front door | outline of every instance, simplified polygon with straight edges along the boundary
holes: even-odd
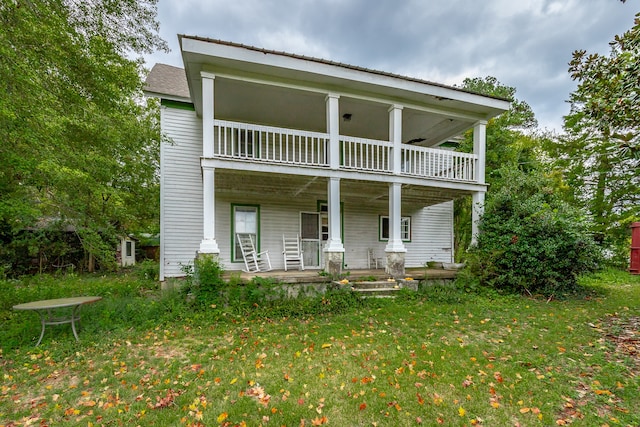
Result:
[[[301,222],[300,220],[301,228],[300,233],[305,267],[314,268],[319,268],[321,264],[321,244],[320,221],[320,213],[316,212],[301,212]]]

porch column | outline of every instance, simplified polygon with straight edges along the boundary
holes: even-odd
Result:
[[[386,265],[386,272],[394,278],[399,278],[404,277],[405,271],[405,257],[406,249],[402,241],[401,234],[401,183],[397,182],[389,183],[389,238],[385,251],[387,260]],[[402,106],[395,104],[389,108],[389,140],[393,145],[391,152],[391,169],[394,174],[399,175],[402,171]]]
[[[485,184],[486,152],[486,121],[480,121],[474,126],[473,139],[474,153],[478,158],[476,166],[476,179],[478,184]],[[471,246],[477,245],[477,239],[479,230],[478,226],[484,211],[485,191],[479,191],[472,194],[472,227]]]
[[[328,220],[329,234],[327,242],[323,250],[325,254],[325,270],[334,277],[341,273],[342,264],[343,260],[344,248],[341,238],[340,196],[340,178],[329,178],[328,185]]]
[[[474,154],[478,158],[476,166],[476,179],[478,184],[485,184],[486,153],[486,129],[487,121],[480,121],[474,126],[473,137]]]
[[[400,174],[402,171],[402,113],[403,107],[399,105],[392,105],[389,109],[389,140],[393,145],[391,152],[391,156],[390,160],[391,164],[391,169],[394,174]]]
[[[326,112],[327,132],[329,135],[328,160],[330,168],[335,170],[339,169],[340,165],[339,129],[339,95],[335,94],[328,94],[326,97]]]
[[[203,239],[200,244],[199,253],[214,254],[219,254],[220,250],[215,239],[215,168],[203,168],[202,172],[203,180]],[[211,158],[214,154],[214,80],[215,76],[208,73],[201,72],[202,84],[202,124],[203,146],[203,158]]]
[[[406,249],[403,243],[401,233],[401,183],[389,183],[389,239],[385,251],[387,260],[386,265],[386,272],[394,278],[402,278],[405,274],[405,259]]]
[[[473,246],[477,245],[477,241],[479,230],[479,221],[481,220],[484,210],[485,192],[473,192],[472,199],[472,232],[471,241],[470,245]]]

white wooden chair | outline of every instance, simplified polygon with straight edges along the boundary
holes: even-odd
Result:
[[[256,252],[255,246],[252,235],[245,233],[237,233],[236,235],[239,243],[246,269],[245,272],[252,272],[269,271],[272,269],[268,251]]]
[[[298,233],[295,238],[283,236],[283,246],[284,268],[286,272],[291,264],[296,265],[300,270],[304,270],[303,251],[302,253],[300,241]]]
[[[368,248],[367,251],[368,269],[372,269],[373,268],[377,269],[383,267],[383,260],[381,257],[377,257],[375,252],[372,248]]]

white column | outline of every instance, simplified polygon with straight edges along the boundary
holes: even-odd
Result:
[[[406,252],[406,249],[403,243],[401,235],[401,183],[389,183],[389,239],[384,252]]]
[[[473,193],[472,198],[472,227],[471,246],[475,246],[477,243],[477,239],[479,231],[479,222],[481,219],[484,212],[485,193],[484,191],[481,191]]]
[[[328,211],[329,233],[328,240],[324,248],[324,252],[344,252],[344,247],[341,238],[341,227],[340,204],[340,178],[329,178],[328,183]]]
[[[389,140],[393,145],[391,157],[390,161],[391,161],[392,170],[394,174],[400,174],[402,170],[401,158],[402,142],[402,111],[403,107],[398,105],[392,105],[389,109]]]
[[[335,94],[328,94],[325,99],[326,103],[326,114],[327,132],[329,135],[329,145],[328,150],[329,164],[331,169],[338,169],[340,165],[339,136],[339,95]]]
[[[479,122],[474,126],[473,137],[473,141],[474,153],[478,158],[476,166],[476,179],[479,184],[485,184],[486,151],[486,122]]]
[[[215,238],[215,168],[203,168],[202,174],[203,178],[203,237],[199,249],[199,253],[206,253],[219,254],[220,251]],[[203,72],[201,73],[202,83],[202,124],[203,146],[203,158],[211,158],[214,154],[214,80],[215,76]]]

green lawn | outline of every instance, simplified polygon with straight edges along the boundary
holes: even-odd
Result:
[[[56,279],[44,277],[25,282],[0,281],[0,361],[2,376],[0,392],[0,426],[29,425],[136,426],[315,426],[403,426],[407,425],[492,426],[578,425],[591,426],[640,426],[640,277],[612,271],[584,280],[586,292],[559,300],[501,296],[488,292],[473,293],[453,287],[431,287],[415,295],[366,301],[341,310],[320,310],[304,317],[256,316],[250,311],[212,309],[194,310],[177,293],[161,296],[155,285],[132,274],[106,277]],[[84,309],[79,343],[75,343],[68,325],[48,328],[41,346],[33,347],[40,329],[35,313],[11,311],[11,305],[29,299],[68,295],[99,294],[105,299]],[[331,298],[314,302],[329,307],[334,303]]]

